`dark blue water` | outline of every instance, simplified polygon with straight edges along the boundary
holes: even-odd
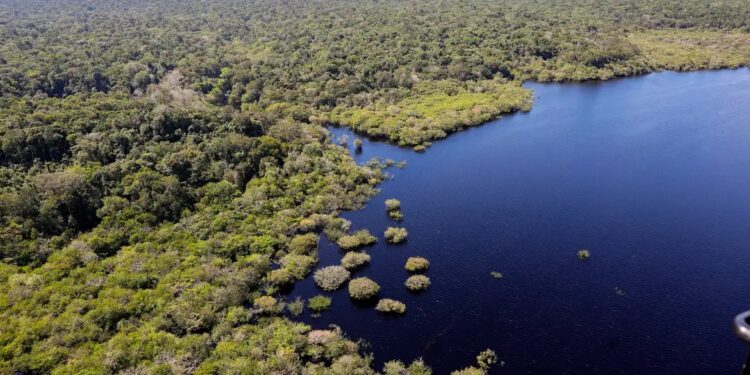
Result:
[[[355,275],[366,275],[382,285],[382,296],[400,299],[408,305],[406,316],[394,318],[380,315],[371,308],[354,306],[343,289],[331,294],[334,308],[317,318],[306,316],[304,320],[316,327],[339,324],[350,337],[366,339],[379,367],[386,359],[410,360],[421,356],[439,375],[469,365],[484,348],[493,348],[505,364],[493,372],[509,374],[737,374],[748,349],[731,334],[732,316],[750,308],[750,70],[689,73],[663,73],[602,83],[582,84],[529,84],[537,99],[531,113],[513,115],[449,137],[420,154],[385,144],[366,141],[358,162],[376,156],[408,161],[406,169],[391,171],[396,177],[382,185],[382,192],[361,211],[345,213],[355,229],[366,228],[381,238],[379,244],[367,250],[373,257],[372,265]],[[405,258],[417,255],[430,258],[432,286],[425,294],[411,294],[403,287]],[[382,242],[383,229],[394,224],[385,214],[384,200],[393,197],[401,199],[409,243],[397,247]],[[342,252],[325,240],[321,247],[321,266],[338,263]],[[323,292],[306,279],[291,294],[307,297]],[[575,252],[583,247],[591,250],[591,260],[578,261]],[[496,281],[489,272],[500,271],[505,277]],[[335,128],[336,135],[351,134]]]

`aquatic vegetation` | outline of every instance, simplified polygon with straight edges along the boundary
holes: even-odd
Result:
[[[480,368],[486,370],[498,363],[498,359],[497,355],[492,349],[487,349],[481,352],[480,352],[476,359],[478,364]]]
[[[408,289],[412,291],[419,291],[426,290],[431,284],[429,277],[422,275],[412,275],[406,279],[405,284]]]
[[[315,272],[313,277],[317,285],[324,290],[331,291],[338,289],[342,284],[348,280],[350,276],[350,272],[343,267],[334,265],[335,266],[329,266],[322,268]]]
[[[421,153],[425,152],[427,147],[425,145],[421,144],[413,146],[413,150],[416,152]]]
[[[356,138],[353,143],[356,151],[360,152],[362,151],[362,147],[363,143],[361,139],[360,138]]]
[[[410,272],[419,272],[427,270],[430,265],[430,261],[423,257],[409,257],[405,264],[405,269]]]
[[[395,360],[384,363],[383,374],[386,375],[431,375],[432,373],[431,369],[425,363],[422,359],[417,359],[408,366],[409,367],[405,366],[403,362]]]
[[[589,250],[585,249],[582,249],[577,252],[577,256],[579,260],[586,260],[590,258],[591,256],[591,254]]]
[[[405,228],[388,227],[384,232],[384,236],[387,242],[393,244],[397,244],[402,242],[406,240],[408,233]]]
[[[501,272],[493,271],[489,273],[493,278],[497,279],[501,279],[503,276],[503,274]]]
[[[364,252],[349,252],[343,257],[341,261],[341,265],[348,270],[353,270],[365,264],[370,262],[371,256]]]
[[[387,199],[385,202],[386,210],[390,218],[394,220],[399,221],[403,219],[403,215],[400,209],[401,205],[400,201],[396,199]]]
[[[399,210],[401,206],[401,202],[397,199],[392,198],[385,200],[386,211],[392,211]]]
[[[304,310],[304,303],[300,297],[297,297],[295,300],[286,304],[287,312],[288,310],[291,315],[292,316],[296,317],[300,315],[301,315]]]
[[[487,373],[485,370],[471,366],[464,369],[451,372],[451,375],[486,375]]]
[[[395,210],[393,211],[389,211],[388,214],[390,218],[396,221],[399,221],[403,219],[403,213],[399,210]]]
[[[352,299],[363,300],[369,299],[377,295],[380,291],[380,287],[377,283],[366,277],[362,277],[353,279],[349,283],[348,288],[349,294]]]
[[[404,314],[406,310],[406,305],[399,301],[391,299],[386,298],[379,300],[375,308],[379,312],[387,313]]]
[[[356,232],[352,235],[346,235],[340,238],[337,242],[341,249],[346,251],[353,250],[366,246],[374,245],[377,241],[377,238],[369,233],[369,230],[363,229]]]
[[[322,295],[318,295],[308,299],[308,308],[314,312],[319,313],[330,308],[331,304],[331,298]]]
[[[253,300],[253,307],[261,313],[269,313],[267,314],[279,313],[280,307],[276,298],[269,296],[262,296]]]

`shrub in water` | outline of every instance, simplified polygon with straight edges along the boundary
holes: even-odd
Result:
[[[489,273],[493,278],[497,279],[501,279],[503,277],[502,273],[495,271],[493,271]]]
[[[493,366],[498,362],[498,358],[495,352],[490,349],[486,349],[480,353],[477,357],[477,362],[479,367],[486,370]]]
[[[358,231],[352,235],[347,235],[340,237],[337,243],[343,250],[353,250],[364,246],[368,246],[373,244],[377,242],[377,238],[369,233],[370,232],[365,229]]]
[[[394,313],[401,314],[405,313],[406,308],[405,304],[399,301],[391,299],[385,298],[380,300],[377,304],[375,308],[378,311],[386,313]]]
[[[400,201],[397,199],[387,199],[385,202],[386,210],[388,211],[392,211],[399,210],[400,208]]]
[[[399,210],[395,210],[393,211],[389,211],[388,214],[390,218],[396,221],[399,221],[403,219],[403,215],[401,211]]]
[[[370,262],[371,258],[370,255],[364,252],[349,252],[343,257],[341,261],[341,265],[348,270],[353,270],[365,264]]]
[[[396,199],[387,199],[385,202],[386,209],[390,218],[398,221],[403,219],[403,215],[400,209],[400,201]]]
[[[317,285],[321,288],[327,291],[332,291],[338,289],[350,277],[350,273],[343,266],[327,266],[315,272],[313,277]]]
[[[350,296],[354,299],[363,300],[371,298],[375,296],[379,293],[380,287],[379,285],[370,279],[365,277],[361,277],[359,278],[353,279],[349,282],[348,289]]]
[[[432,373],[430,367],[426,365],[422,359],[416,359],[412,364],[407,367],[400,361],[390,361],[384,364],[383,375],[431,375]]]
[[[423,271],[429,269],[430,263],[426,258],[420,257],[411,257],[407,259],[405,265],[405,269],[410,272],[418,272]]]
[[[427,289],[431,284],[430,280],[427,276],[421,275],[413,275],[408,278],[405,282],[405,286],[410,290],[415,291],[419,291]]]
[[[304,303],[300,297],[297,297],[293,302],[289,302],[286,306],[291,315],[295,317],[299,316],[303,311],[304,309]]]
[[[387,242],[394,244],[400,243],[406,240],[408,233],[405,228],[398,228],[390,227],[385,230],[384,236]]]
[[[591,254],[589,250],[585,249],[582,249],[577,252],[577,256],[579,260],[586,260],[590,258]]]
[[[322,295],[318,295],[308,299],[308,307],[313,311],[317,313],[329,309],[331,304],[331,298]]]

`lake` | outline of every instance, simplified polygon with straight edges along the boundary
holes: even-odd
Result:
[[[379,370],[384,360],[423,358],[438,375],[471,365],[479,351],[492,347],[505,365],[493,368],[493,374],[738,374],[749,348],[732,335],[732,317],[750,307],[750,69],[708,72],[684,73],[668,72],[606,82],[574,84],[527,84],[536,94],[532,112],[516,114],[447,137],[420,154],[388,144],[365,140],[362,153],[354,155],[359,163],[376,156],[408,161],[405,169],[388,169],[395,177],[381,185],[382,192],[363,209],[342,215],[353,222],[352,230],[367,228],[381,240],[366,251],[373,256],[371,265],[354,274],[371,278],[381,285],[381,296],[399,299],[407,304],[407,314],[399,317],[385,316],[368,307],[353,304],[344,288],[331,294],[320,291],[309,278],[297,284],[290,297],[329,294],[333,299],[332,309],[315,318],[306,313],[301,319],[319,329],[335,323],[351,338],[365,340]],[[432,287],[422,294],[410,294],[402,284],[408,275],[402,266],[409,255],[429,258]],[[388,197],[401,200],[408,243],[388,246],[381,237],[386,226],[399,226],[387,217],[383,203]],[[320,266],[338,264],[342,253],[325,238],[321,239]],[[582,262],[575,254],[582,248],[591,249],[591,259]],[[331,132],[355,139],[349,131],[336,128]],[[492,278],[491,271],[502,272],[502,279]]]

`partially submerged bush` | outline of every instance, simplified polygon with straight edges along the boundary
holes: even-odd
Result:
[[[390,227],[385,230],[384,236],[387,242],[394,244],[400,243],[406,240],[408,233],[405,228],[398,228]]]
[[[406,309],[406,305],[399,301],[391,299],[386,298],[379,300],[375,308],[378,311],[386,313],[394,313],[401,314],[405,313]]]
[[[280,308],[276,299],[270,296],[262,296],[257,298],[253,302],[253,306],[262,313],[275,313],[279,312]]]
[[[341,265],[348,270],[353,270],[365,264],[370,262],[371,256],[364,252],[349,252],[343,257],[341,261]]]
[[[405,286],[410,290],[415,291],[419,291],[427,289],[431,284],[429,277],[422,275],[413,275],[408,278],[405,282]]]
[[[360,138],[356,138],[353,143],[355,148],[355,150],[359,152],[362,151],[362,147],[363,143],[361,139]]]
[[[498,362],[498,358],[495,352],[491,349],[487,349],[479,353],[477,357],[477,362],[479,367],[486,370],[493,366]]]
[[[488,373],[484,370],[471,366],[464,369],[451,372],[451,375],[485,375]]]
[[[400,361],[395,360],[391,361],[385,363],[383,371],[384,375],[431,375],[432,373],[431,369],[427,366],[421,358],[414,361],[408,368]]]
[[[300,297],[297,297],[294,301],[287,303],[286,307],[290,314],[295,317],[299,316],[303,311],[304,309],[304,303]]]
[[[420,257],[409,257],[405,264],[405,269],[410,272],[418,272],[423,271],[429,269],[430,263],[426,258]]]
[[[322,295],[318,295],[308,299],[308,308],[317,313],[329,309],[331,305],[331,298]]]
[[[577,252],[577,256],[579,260],[586,260],[590,258],[591,254],[589,250],[585,249],[582,249]]]
[[[332,291],[338,289],[350,276],[350,272],[341,266],[334,265],[325,267],[316,271],[313,278],[319,287],[327,291]]]
[[[352,235],[347,235],[340,237],[337,243],[343,250],[353,250],[365,246],[373,245],[377,242],[377,238],[371,234],[370,234],[368,230],[364,229],[358,231]]]
[[[396,210],[392,211],[389,211],[388,214],[391,219],[398,221],[402,220],[404,216],[400,210]]]
[[[380,287],[377,283],[366,277],[361,277],[359,278],[353,279],[349,282],[348,289],[351,298],[359,300],[363,300],[371,298],[375,296],[379,293]]]
[[[399,210],[401,202],[397,199],[387,199],[385,202],[386,210],[388,211],[392,211]]]
[[[395,199],[387,199],[385,202],[386,209],[388,213],[389,217],[397,221],[403,219],[403,215],[399,208],[401,204],[399,200]]]

